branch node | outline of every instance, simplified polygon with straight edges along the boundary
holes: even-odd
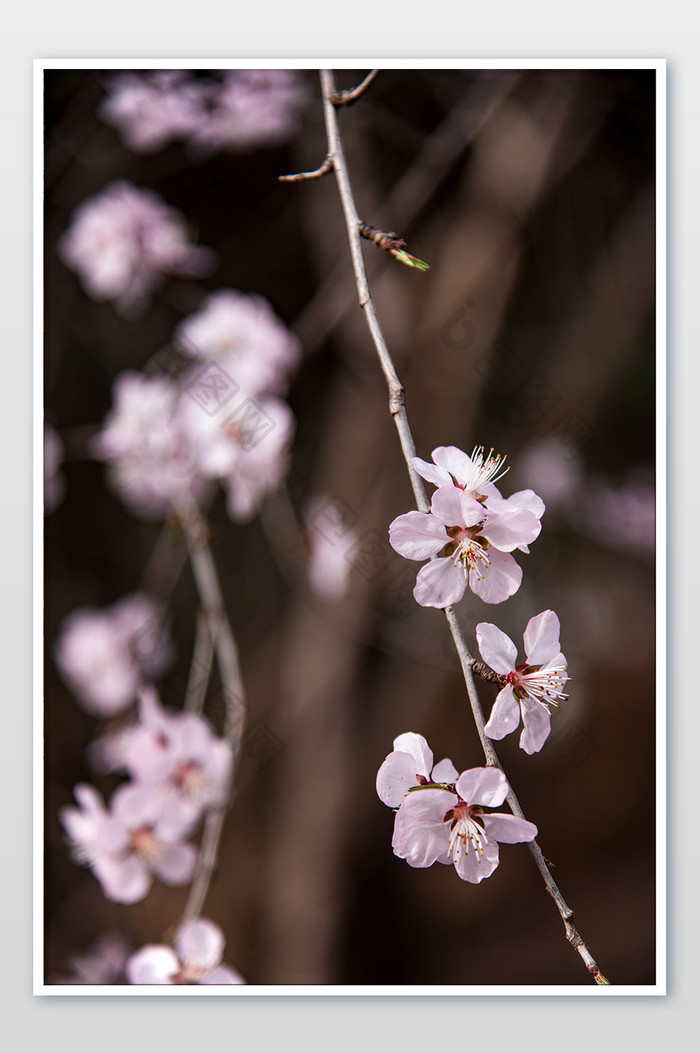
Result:
[[[336,107],[343,106],[350,106],[360,98],[370,87],[380,70],[374,69],[355,88],[331,92],[328,97],[330,102]]]
[[[278,181],[287,183],[291,183],[315,179],[320,177],[332,171],[333,167],[333,158],[329,152],[323,162],[316,170],[286,175],[282,175],[278,177]]]

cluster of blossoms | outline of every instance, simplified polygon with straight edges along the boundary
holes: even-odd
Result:
[[[535,825],[510,814],[484,811],[502,805],[509,791],[508,783],[502,770],[494,768],[475,768],[458,773],[450,759],[444,759],[433,767],[433,754],[423,736],[408,731],[394,739],[394,750],[386,757],[377,775],[377,793],[384,804],[396,810],[392,847],[395,854],[416,868],[430,867],[433,863],[453,864],[460,878],[476,884],[492,874],[500,862],[498,843],[515,843],[532,841],[538,833]]]
[[[540,533],[544,504],[532,490],[524,490],[504,500],[494,483],[503,475],[503,458],[485,454],[482,447],[475,448],[470,457],[456,447],[440,447],[432,451],[433,464],[414,457],[414,466],[421,476],[438,487],[433,494],[430,513],[413,511],[397,517],[389,527],[390,543],[399,554],[411,560],[432,559],[418,573],[414,594],[418,604],[443,609],[461,600],[468,585],[485,603],[500,603],[518,591],[522,578],[522,571],[511,554],[516,549],[528,553],[528,546]]]
[[[207,919],[198,919],[181,923],[176,932],[173,947],[166,945],[146,945],[130,957],[126,963],[126,978],[130,985],[222,985],[245,984],[245,980],[232,968],[222,964],[225,939],[219,927]]]
[[[155,877],[175,887],[191,881],[197,861],[197,850],[190,840],[207,811],[224,806],[229,792],[232,760],[230,745],[217,737],[203,717],[193,713],[174,713],[162,707],[153,688],[141,688],[137,721],[108,737],[102,751],[109,768],[125,772],[130,778],[113,792],[107,807],[97,789],[87,784],[78,784],[73,791],[79,807],[63,806],[58,815],[70,841],[76,861],[90,866],[108,900],[130,904],[146,898]]]
[[[523,573],[511,554],[516,548],[524,553],[540,533],[544,502],[531,490],[523,490],[505,499],[494,484],[505,474],[504,459],[477,446],[470,456],[453,446],[433,449],[432,464],[416,457],[412,461],[417,472],[436,487],[429,512],[411,511],[395,519],[389,527],[390,544],[405,558],[430,561],[419,571],[413,595],[420,605],[443,609],[461,600],[468,586],[482,600],[496,605],[517,592]],[[510,789],[502,771],[493,767],[472,769],[459,774],[448,759],[433,767],[433,756],[423,736],[408,732],[394,740],[394,751],[384,760],[377,777],[377,794],[386,805],[397,809],[392,843],[395,854],[415,867],[453,862],[461,878],[477,884],[498,866],[498,842],[532,841],[537,834],[536,826],[512,815],[484,812],[484,808],[501,806]],[[491,739],[501,739],[523,723],[520,746],[528,755],[540,751],[550,732],[550,708],[566,698],[562,690],[568,679],[566,660],[560,649],[560,621],[552,610],[546,610],[529,620],[524,635],[525,662],[518,664],[517,646],[496,625],[483,621],[476,626],[476,637],[481,656],[490,669],[473,662],[475,670],[501,687],[484,730]]]
[[[298,131],[301,115],[310,99],[309,87],[297,71],[278,69],[239,69],[222,71],[214,76],[198,77],[181,70],[164,70],[141,73],[123,72],[107,79],[105,85],[108,95],[98,111],[103,120],[118,130],[126,146],[135,152],[148,153],[156,152],[172,141],[185,141],[193,153],[200,154],[222,151],[241,153],[284,143]]]
[[[135,317],[145,309],[152,293],[163,285],[166,275],[199,279],[213,272],[217,255],[210,249],[189,243],[185,218],[175,209],[170,207],[153,191],[137,187],[124,180],[117,180],[76,207],[69,226],[57,243],[58,254],[65,264],[78,274],[88,296],[97,301],[111,301],[118,312],[129,317]]]
[[[173,651],[167,629],[162,623],[157,605],[144,594],[132,594],[106,609],[81,608],[71,613],[63,623],[54,650],[55,661],[64,679],[83,708],[94,716],[110,717],[123,711],[135,701],[139,688],[163,674],[172,663]]]
[[[224,289],[207,297],[201,309],[184,320],[176,330],[175,341],[183,355],[195,361],[178,380],[161,373],[148,377],[130,370],[118,376],[114,385],[114,404],[93,444],[94,455],[108,463],[112,484],[134,513],[146,517],[161,517],[171,510],[201,501],[218,479],[226,492],[228,512],[234,521],[244,522],[256,514],[266,495],[278,485],[287,468],[289,447],[294,431],[294,416],[282,396],[287,390],[290,372],[300,357],[298,341],[280,321],[264,298]]]

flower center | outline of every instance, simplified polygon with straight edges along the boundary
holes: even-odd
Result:
[[[565,664],[543,668],[539,666],[523,664],[507,675],[507,682],[513,687],[515,696],[521,700],[527,698],[557,707],[562,700],[566,700],[568,696],[561,690],[568,679],[566,672],[567,668]]]
[[[131,843],[134,851],[146,861],[152,861],[159,855],[161,846],[151,829],[145,827],[133,832],[131,836]]]
[[[479,538],[480,526],[461,527],[457,526],[448,528],[447,533],[453,539],[446,547],[444,551],[445,555],[451,557],[454,566],[457,567],[461,562],[466,582],[470,571],[474,570],[480,581],[491,562],[486,552],[490,543],[484,538]]]
[[[475,816],[482,811],[478,808],[463,802],[451,809],[445,816],[444,821],[452,823],[447,855],[454,863],[465,853],[474,852],[477,864],[481,862],[484,853],[484,849],[489,843],[483,827],[476,821]]]
[[[503,467],[506,460],[506,455],[495,455],[492,447],[487,456],[483,446],[476,446],[472,452],[471,457],[473,468],[471,476],[467,483],[466,490],[478,493],[481,486],[487,483],[492,483],[503,477],[509,469]]]
[[[185,796],[194,801],[199,801],[202,797],[206,788],[207,781],[200,767],[192,762],[186,762],[181,767],[175,776],[175,782],[177,786]]]

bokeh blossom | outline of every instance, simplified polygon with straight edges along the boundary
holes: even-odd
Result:
[[[185,219],[178,211],[166,205],[159,195],[150,190],[138,188],[126,181],[120,180],[108,185],[104,190],[82,202],[75,210],[69,227],[60,238],[57,247],[60,257],[67,266],[78,273],[87,294],[96,301],[112,301],[119,313],[134,317],[144,309],[152,292],[163,284],[166,275],[199,278],[211,273],[217,260],[212,250],[189,243]]]
[[[297,365],[300,355],[299,342],[275,314],[267,300],[262,296],[224,289],[207,296],[199,310],[185,319],[176,329],[175,340],[179,348],[187,355],[219,363],[237,385],[251,395],[266,393],[282,394],[286,391],[290,371]]]
[[[109,717],[127,708],[135,699],[140,685],[161,675],[170,665],[173,655],[169,636],[161,622],[156,604],[143,594],[134,594],[107,608],[81,608],[73,612],[64,620],[55,646],[54,657],[61,674],[84,709],[96,716]]]
[[[468,585],[486,603],[500,603],[516,592],[522,580],[522,571],[510,553],[516,548],[526,546],[538,536],[541,526],[538,516],[528,507],[511,506],[506,502],[497,511],[491,511],[481,502],[461,488],[453,485],[440,486],[434,493],[429,513],[414,511],[397,517],[390,525],[389,534],[391,546],[405,558],[419,560],[435,557],[419,571],[413,594],[418,603],[424,606],[443,608],[460,601]]]
[[[525,661],[517,666],[517,648],[510,638],[495,625],[488,623],[479,623],[476,627],[477,642],[483,659],[505,682],[496,699],[485,732],[491,738],[497,740],[517,729],[522,715],[523,728],[519,745],[526,753],[533,754],[541,749],[550,732],[550,706],[556,706],[567,697],[561,690],[568,679],[566,659],[559,648],[560,624],[557,615],[550,609],[530,619],[524,633]]]
[[[59,810],[59,818],[71,842],[76,860],[89,865],[100,884],[105,897],[116,902],[128,904],[143,900],[150,890],[154,877],[173,886],[185,885],[193,878],[197,857],[196,848],[186,840],[194,830],[190,810],[181,807],[178,801],[167,797],[161,786],[146,787],[129,784],[121,785],[113,794],[107,811],[97,790],[86,784],[80,784],[73,789],[79,807],[65,806]]]
[[[99,117],[118,130],[126,146],[135,152],[152,154],[174,140],[185,139],[200,124],[204,116],[200,83],[184,71],[163,69],[149,72],[122,71],[106,79],[105,84],[107,95],[98,109]]]
[[[223,83],[212,82],[209,91],[209,109],[203,121],[194,129],[189,141],[194,148],[202,153],[220,150],[243,153],[262,147],[281,145],[296,134],[300,128],[301,114],[310,100],[310,92],[301,74],[295,70],[273,69],[240,69],[222,71]]]
[[[377,791],[381,800],[391,807],[397,808],[392,845],[395,854],[416,868],[428,867],[437,862],[454,865],[460,878],[475,884],[491,875],[499,863],[498,843],[514,843],[532,841],[537,834],[536,825],[507,813],[485,813],[484,808],[502,805],[510,789],[504,773],[496,768],[475,768],[458,774],[451,761],[444,760],[432,768],[433,756],[425,739],[414,733],[405,733],[394,741],[394,750],[382,764],[377,777]]]
[[[65,479],[60,470],[63,461],[64,449],[62,441],[56,430],[50,424],[45,424],[44,431],[44,508],[45,514],[49,514],[55,510],[63,499],[65,492]]]
[[[126,964],[126,974],[129,985],[188,985],[192,984],[213,985],[246,984],[245,980],[232,967],[222,964],[225,939],[219,927],[207,919],[197,919],[180,923],[174,941],[174,947],[163,945],[146,945],[130,957]]]
[[[311,588],[323,600],[331,603],[338,602],[346,593],[349,586],[351,564],[349,556],[357,540],[356,532],[344,521],[340,507],[328,497],[318,495],[308,502],[304,512],[305,529],[305,539],[308,549],[308,575]]]
[[[118,934],[107,933],[99,938],[85,954],[73,957],[69,963],[72,973],[67,976],[56,976],[50,983],[57,985],[121,985],[126,984],[125,965],[134,948]]]

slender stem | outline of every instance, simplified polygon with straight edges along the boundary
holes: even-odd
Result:
[[[214,655],[214,641],[208,618],[204,613],[200,612],[197,618],[196,632],[193,653],[185,696],[184,710],[192,712],[201,713],[209,682]]]
[[[333,166],[331,156],[327,156],[319,167],[315,170],[286,175],[282,175],[278,177],[278,181],[288,183],[292,183],[307,180],[312,180],[320,177],[330,172]]]
[[[207,523],[193,504],[177,510],[187,536],[189,557],[202,609],[201,618],[205,620],[216,654],[225,700],[224,734],[231,746],[233,760],[232,775],[233,780],[245,726],[247,709],[237,646],[225,610],[219,578],[208,541]],[[190,890],[182,920],[191,920],[198,917],[203,906],[216,865],[225,816],[225,806],[210,810],[205,821],[197,868]]]
[[[334,90],[333,94],[330,96],[330,100],[334,106],[346,106],[351,105],[359,99],[369,88],[380,71],[374,68],[355,88],[340,91]]]
[[[406,412],[404,390],[398,377],[378,320],[370,292],[362,253],[360,229],[362,225],[357,212],[347,167],[337,114],[334,106],[335,82],[332,71],[322,70],[320,74],[329,156],[332,160],[345,219],[359,302],[365,316],[389,390],[389,408],[395,423],[418,509],[427,513],[429,505],[424,484],[412,464],[415,447]],[[504,770],[491,741],[486,735],[483,712],[474,681],[472,667],[474,660],[470,653],[453,608],[448,606],[444,611],[460,662],[473,715],[487,764]],[[537,842],[533,840],[528,846],[548,891],[556,904],[564,923],[566,938],[578,952],[597,983],[607,984],[591,954],[572,923],[573,911],[568,907],[551,875],[549,868]],[[524,813],[512,788],[507,798],[513,814],[524,819]]]

